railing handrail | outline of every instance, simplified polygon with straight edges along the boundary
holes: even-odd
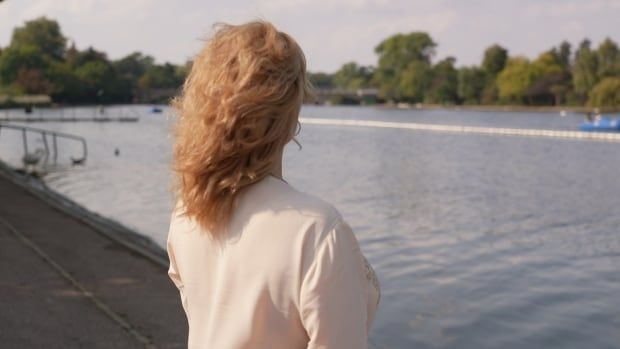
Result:
[[[57,131],[53,131],[27,126],[16,125],[3,123],[0,122],[0,128],[7,128],[21,130],[25,129],[27,131],[35,132],[39,133],[54,134],[61,137],[74,139],[80,141],[85,142],[85,138],[83,137],[70,134]]]
[[[46,135],[50,135],[53,137],[54,153],[54,157],[57,157],[56,140],[57,137],[69,139],[80,142],[82,145],[82,158],[76,159],[72,158],[73,163],[82,163],[86,160],[87,154],[87,146],[86,139],[83,137],[62,132],[48,130],[27,126],[8,124],[0,122],[0,129],[4,128],[9,129],[17,130],[22,132],[24,139],[24,152],[27,153],[27,145],[26,134],[27,132],[38,133],[42,135],[47,151],[47,140]]]

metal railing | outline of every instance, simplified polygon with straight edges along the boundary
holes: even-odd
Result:
[[[57,138],[73,140],[82,144],[82,156],[77,158],[71,157],[70,158],[73,164],[82,164],[86,161],[87,155],[87,144],[85,138],[78,136],[60,132],[47,130],[24,126],[10,124],[0,123],[0,132],[5,129],[21,132],[22,136],[24,153],[23,160],[26,165],[36,165],[40,160],[39,155],[43,156],[45,162],[46,164],[51,154],[55,164],[58,158],[58,149]],[[28,134],[30,133],[39,134],[41,138],[44,148],[41,153],[38,148],[38,150],[31,154],[28,149]],[[47,138],[51,138],[51,148]]]

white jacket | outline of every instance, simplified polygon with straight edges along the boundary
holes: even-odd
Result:
[[[296,190],[284,181],[269,175],[240,194],[239,203],[231,218],[226,239],[220,242],[215,241],[192,221],[173,212],[167,244],[170,261],[169,275],[180,291],[182,302],[189,324],[188,348],[221,349],[295,349],[299,348],[350,349],[367,349],[367,337],[379,300],[379,285],[374,272],[363,256],[352,230],[335,208],[321,200]]]

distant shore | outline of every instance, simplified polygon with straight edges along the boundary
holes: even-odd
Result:
[[[582,106],[543,106],[521,105],[451,105],[435,104],[413,103],[391,103],[361,104],[310,104],[306,105],[327,106],[352,106],[410,110],[436,110],[467,111],[494,112],[528,112],[551,113],[579,113],[583,114],[588,113],[620,113],[620,108],[612,108],[610,107],[598,108]],[[90,107],[94,108],[126,106],[166,106],[169,104],[163,103],[130,103],[128,104],[109,104],[105,105],[97,104],[61,105],[55,104],[36,106],[32,109],[52,109],[75,108],[86,108]],[[9,108],[3,108],[0,104],[0,110],[4,109],[8,110],[13,109],[23,109],[23,106],[12,106]]]

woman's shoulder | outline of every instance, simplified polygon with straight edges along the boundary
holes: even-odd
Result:
[[[332,228],[343,219],[341,214],[335,206],[323,199],[317,196],[298,189],[286,182],[273,176],[267,176],[250,196],[247,200],[253,210],[269,212],[275,217],[279,217],[285,219],[299,221],[300,224],[309,225],[313,225],[315,229],[323,232]]]
[[[342,215],[334,205],[315,195],[297,189],[285,181],[272,176],[268,176],[254,184],[242,193],[229,223],[229,230],[234,232],[249,231],[269,231],[273,236],[288,237],[282,240],[295,239],[298,234],[304,235],[303,240],[313,245],[318,244],[332,230],[343,221]],[[193,221],[182,215],[182,203],[177,201],[171,217],[171,230],[191,231],[200,232],[201,228]]]

